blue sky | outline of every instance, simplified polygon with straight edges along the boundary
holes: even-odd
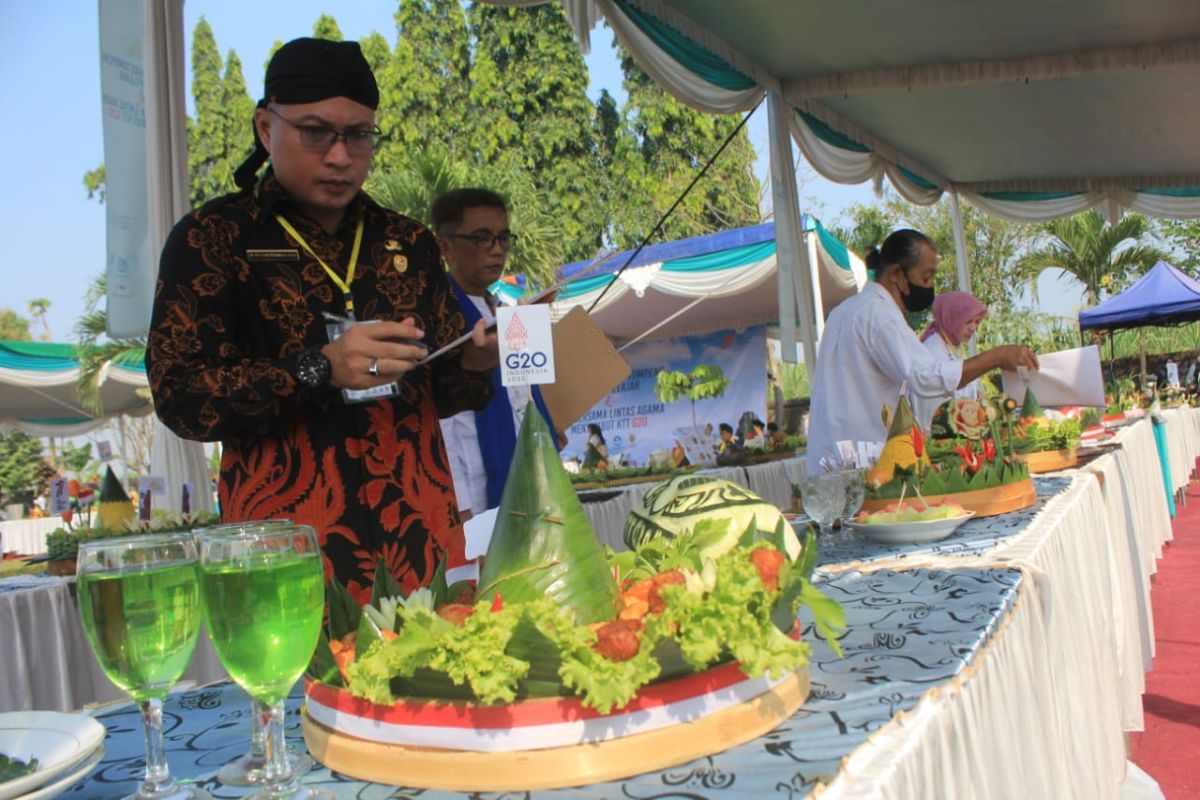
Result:
[[[45,296],[52,304],[48,318],[55,340],[73,339],[72,329],[83,308],[83,295],[91,279],[104,267],[104,207],[86,197],[81,176],[103,162],[100,100],[97,12],[97,0],[42,0],[36,3],[6,0],[4,25],[0,25],[0,103],[10,112],[1,137],[8,157],[4,190],[0,195],[0,215],[5,257],[0,305],[25,314],[28,300]],[[223,57],[232,47],[241,59],[252,96],[261,92],[263,67],[272,42],[310,34],[312,24],[324,10],[333,14],[347,38],[360,38],[375,29],[394,43],[396,0],[355,0],[346,4],[305,0],[185,0],[185,35],[190,45],[190,32],[201,15],[210,22]],[[844,207],[874,200],[869,186],[840,186],[806,171],[800,191],[802,207],[835,224]],[[611,35],[606,29],[593,32],[593,53],[587,59],[592,81],[589,91],[595,97],[603,87],[622,100],[620,73],[610,48]],[[1078,303],[1072,290],[1044,277],[1041,295],[1047,311],[1070,312]],[[747,126],[757,152],[766,153],[766,113],[762,108]],[[766,158],[759,158],[760,179],[767,175]]]

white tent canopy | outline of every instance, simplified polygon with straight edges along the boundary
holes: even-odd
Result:
[[[101,410],[97,414],[82,406],[76,392],[80,371],[76,346],[68,344],[0,341],[0,427],[19,429],[30,435],[55,437],[83,435],[103,425],[113,418],[122,415],[143,416],[151,412],[152,405],[144,393],[148,386],[144,366],[139,362],[108,363],[101,370],[98,381]]]
[[[588,41],[582,28],[604,18],[643,68],[680,100],[703,110],[726,112],[750,109],[765,92],[777,92],[793,112],[788,124],[797,143],[817,172],[845,184],[887,178],[910,201],[931,204],[944,192],[957,193],[988,212],[1024,221],[1060,217],[1098,206],[1111,217],[1127,208],[1157,216],[1200,217],[1200,148],[1195,148],[1195,132],[1200,129],[1200,11],[1193,0],[1068,0],[1051,4],[1027,0],[998,4],[929,0],[917,5],[871,0],[854,3],[731,3],[712,0],[564,0],[582,42]],[[503,5],[530,5],[537,0],[498,0]]]
[[[589,274],[564,286],[551,309],[556,320],[578,305],[589,311],[594,321],[609,337],[624,342],[644,338],[664,338],[728,328],[778,323],[777,274],[778,261],[774,222],[646,247],[617,278],[611,273],[626,264],[632,252],[615,255],[601,274]],[[804,242],[815,270],[822,320],[838,303],[858,292],[868,279],[865,263],[811,217],[804,217]],[[589,261],[563,267],[566,277],[589,266]]]

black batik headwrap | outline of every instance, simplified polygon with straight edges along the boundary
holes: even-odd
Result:
[[[372,71],[357,42],[338,42],[309,38],[300,38],[283,45],[272,58],[266,71],[264,97],[256,106],[263,109],[268,103],[299,104],[316,102],[334,97],[344,97],[376,110],[379,102],[379,91]],[[254,185],[257,171],[268,160],[268,154],[260,141],[252,118],[251,122],[256,148],[235,172],[234,179],[238,188],[247,189]]]

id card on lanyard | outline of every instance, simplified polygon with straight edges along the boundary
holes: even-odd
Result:
[[[349,404],[372,402],[381,398],[395,396],[398,392],[398,382],[393,382],[361,390],[342,389],[343,400]],[[358,321],[352,318],[338,318],[334,315],[326,314],[326,332],[331,343],[342,336],[347,330],[356,325],[367,325],[379,322],[379,320]]]
[[[360,218],[357,224],[354,240],[345,279],[334,270],[319,257],[300,233],[280,214],[275,214],[277,221],[307,254],[317,261],[337,287],[342,291],[344,301],[345,317],[325,313],[327,338],[331,343],[335,341],[354,325],[375,323],[379,320],[358,321],[355,319],[353,298],[350,286],[354,278],[364,230],[364,219]],[[381,398],[393,396],[398,393],[398,383],[394,382],[362,390],[342,389],[342,395],[345,403],[360,403],[371,402]]]

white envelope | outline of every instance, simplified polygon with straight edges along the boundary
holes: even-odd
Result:
[[[1097,345],[1090,345],[1085,347],[1038,355],[1039,369],[1024,371],[1022,375],[1015,372],[1001,371],[1004,392],[1019,402],[1023,399],[1026,387],[1030,387],[1041,406],[1066,406],[1070,405],[1102,407],[1106,406],[1100,354]]]

